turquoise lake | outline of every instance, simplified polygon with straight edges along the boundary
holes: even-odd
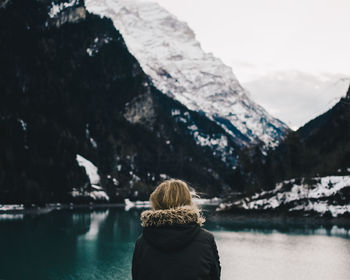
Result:
[[[113,279],[131,279],[131,261],[134,243],[142,231],[139,221],[140,210],[134,208],[126,212],[122,207],[96,210],[65,210],[55,211],[48,214],[35,216],[11,215],[0,215],[0,249],[1,253],[0,268],[0,279]],[[350,239],[348,231],[340,230],[334,227],[329,229],[316,228],[312,230],[285,228],[275,229],[269,226],[233,225],[226,223],[222,225],[211,222],[207,222],[205,227],[213,232],[217,242],[222,268],[222,280],[229,280],[268,280],[280,279],[289,280],[346,280],[350,279]]]

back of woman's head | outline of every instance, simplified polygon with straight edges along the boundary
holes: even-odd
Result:
[[[152,204],[153,209],[156,210],[175,208],[181,206],[192,206],[193,204],[191,194],[188,185],[182,180],[171,179],[162,182],[153,192],[150,197],[150,200]]]

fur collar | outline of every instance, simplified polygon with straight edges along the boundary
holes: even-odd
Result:
[[[195,223],[201,225],[205,222],[205,218],[201,214],[200,210],[198,208],[191,206],[181,206],[179,207],[161,210],[146,210],[141,213],[141,223],[142,227],[158,227],[168,225]]]

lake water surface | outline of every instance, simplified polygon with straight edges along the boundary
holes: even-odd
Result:
[[[140,210],[133,209],[126,211],[122,208],[111,208],[102,210],[62,210],[39,216],[24,216],[0,215],[0,279],[119,279],[124,280],[130,279],[131,261],[134,242],[141,232],[139,221]],[[266,228],[240,225],[239,227],[227,224],[223,225],[207,222],[206,228],[214,232],[217,243],[222,266],[222,280],[272,280],[276,279],[293,280],[346,280],[350,279],[350,238],[344,232],[342,237],[332,235],[338,233],[333,230],[315,229],[311,231],[290,228],[278,231],[266,225]]]

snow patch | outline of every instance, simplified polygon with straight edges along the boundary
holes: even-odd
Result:
[[[98,169],[93,163],[81,156],[82,155],[77,154],[76,157],[76,159],[79,165],[80,166],[84,167],[87,175],[89,178],[91,185],[98,185],[100,182],[100,177],[98,174]]]
[[[50,18],[53,18],[57,16],[60,12],[66,8],[71,7],[75,5],[76,0],[72,0],[68,2],[62,2],[64,3],[54,4],[56,3],[52,2],[51,7],[49,13]]]
[[[24,210],[24,205],[22,204],[8,204],[6,205],[0,205],[0,211],[15,211],[13,210],[17,211]]]
[[[127,211],[131,209],[132,208],[151,208],[151,204],[150,201],[130,201],[130,199],[126,198],[125,200],[124,198],[125,210]],[[208,199],[198,198],[193,198],[193,202],[197,205],[202,205],[213,206],[218,205],[222,200],[219,198],[215,197],[213,198]]]
[[[72,190],[71,195],[74,198],[90,198],[94,200],[95,201],[109,201],[110,199],[108,195],[106,193],[101,187],[94,185],[92,185],[92,191],[82,190],[81,190],[75,188]]]
[[[21,124],[23,131],[26,132],[27,130],[27,124],[24,120],[20,119],[17,120],[21,123]]]
[[[89,56],[93,56],[93,49],[91,48],[87,48],[86,51],[87,52]]]
[[[198,205],[215,206],[220,204],[222,200],[222,199],[215,197],[213,198],[206,199],[202,198],[193,198],[193,202],[197,205]]]
[[[124,198],[125,210],[128,211],[132,208],[151,208],[151,204],[150,201],[130,201],[130,199],[126,198],[125,200]]]
[[[295,211],[313,211],[323,215],[328,212],[334,217],[336,217],[345,213],[350,213],[350,204],[338,205],[327,199],[333,196],[346,187],[350,187],[350,176],[328,176],[324,177],[318,177],[312,178],[308,183],[304,180],[298,184],[296,179],[287,180],[277,184],[274,190],[268,191],[264,191],[242,199],[228,203],[224,203],[220,204],[217,210],[219,211],[228,209],[232,206],[249,210],[264,210],[275,209],[282,206],[287,207],[291,205],[288,211],[292,212]]]
[[[106,193],[106,192],[101,190],[99,191],[93,191],[89,193],[91,194],[89,194],[91,198],[97,201],[97,200],[99,201],[104,200],[109,201],[109,197]]]

